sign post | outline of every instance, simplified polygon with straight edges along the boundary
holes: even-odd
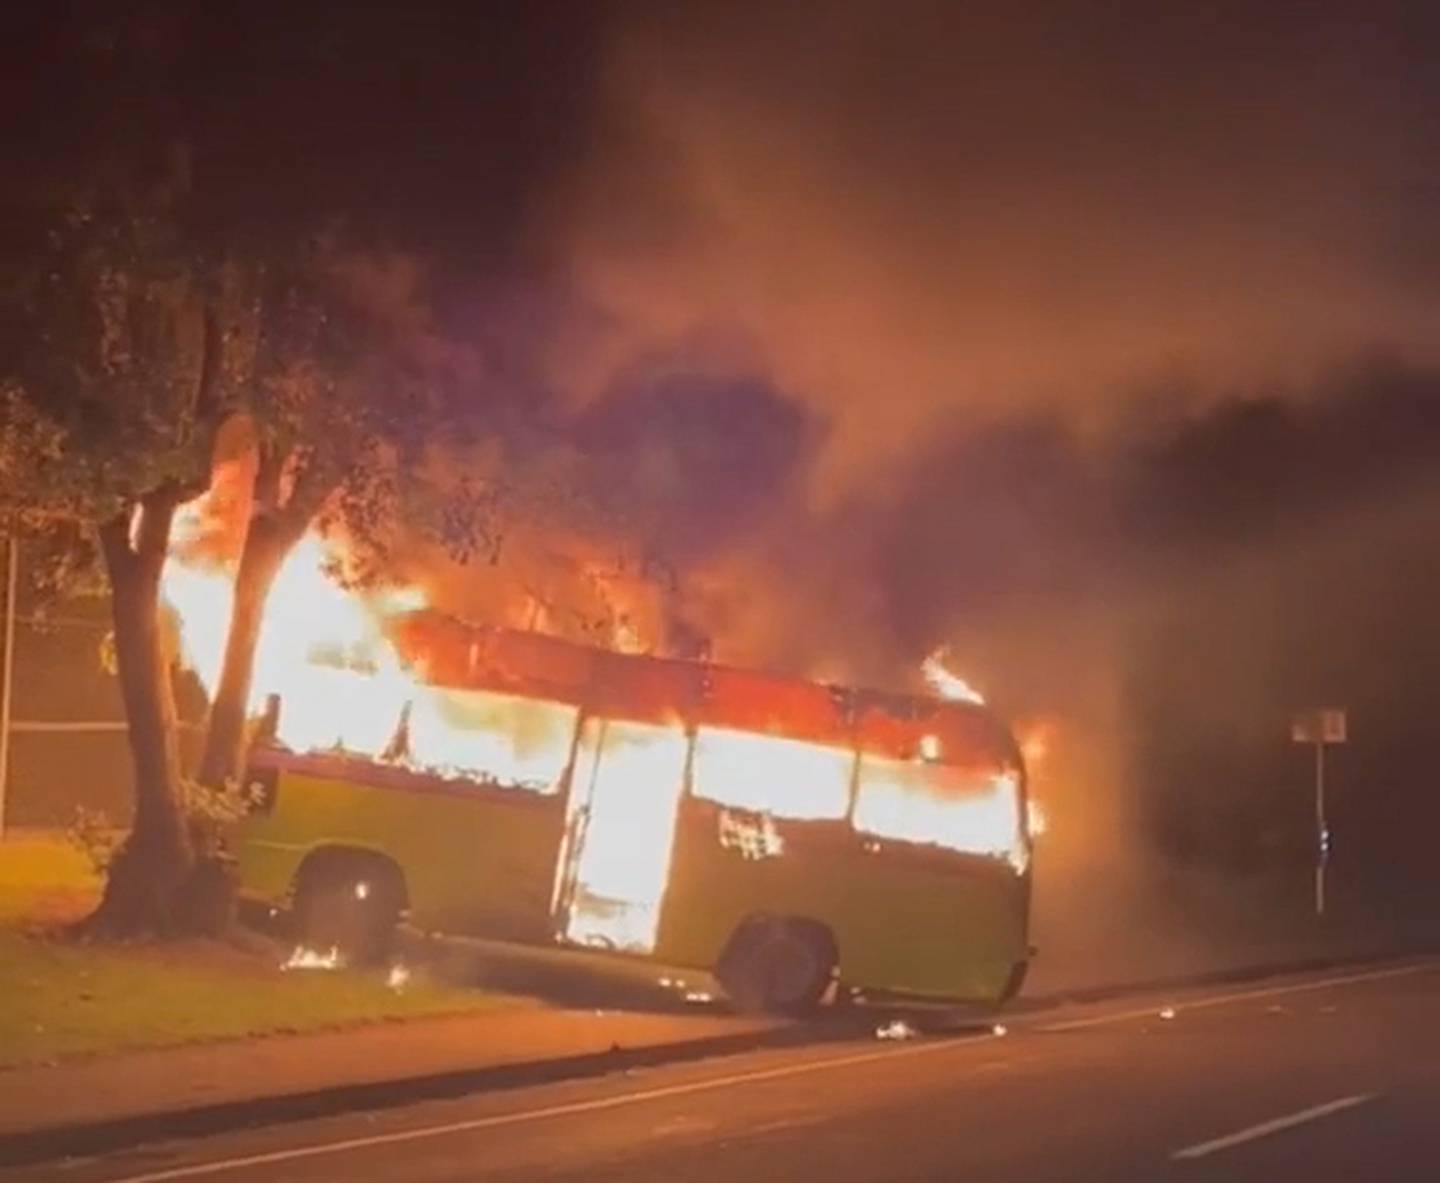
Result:
[[[1347,743],[1348,716],[1343,708],[1322,708],[1296,716],[1292,722],[1291,735],[1295,743],[1313,744],[1315,751],[1315,802],[1316,854],[1314,898],[1316,916],[1323,918],[1326,912],[1326,872],[1330,850],[1330,834],[1327,817],[1325,787],[1325,749],[1327,745]]]

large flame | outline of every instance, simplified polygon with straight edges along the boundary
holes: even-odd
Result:
[[[866,755],[862,760],[854,816],[855,827],[865,834],[1007,859],[1020,871],[1028,862],[1028,843],[1019,807],[1018,779],[1014,772],[973,772],[967,769]]]
[[[342,556],[336,545],[310,533],[287,556],[272,586],[258,640],[248,706],[252,715],[260,713],[268,696],[278,693],[283,700],[278,739],[297,752],[335,748],[372,756],[380,754],[394,736],[406,703],[414,696],[417,685],[382,632],[387,615],[423,606],[424,598],[415,588],[361,592],[344,587],[337,573]],[[183,558],[185,539],[204,513],[192,503],[184,517],[162,583],[164,596],[178,618],[182,656],[211,696],[218,682],[233,603],[233,573],[223,567],[190,562]]]
[[[547,794],[559,792],[567,766],[576,758],[585,824],[564,925],[571,941],[640,951],[653,948],[668,872],[674,817],[687,778],[695,794],[734,811],[730,829],[744,828],[757,857],[784,857],[785,848],[770,819],[852,819],[856,828],[873,839],[921,843],[1009,859],[1020,870],[1029,858],[1028,834],[1044,827],[1037,809],[1027,819],[1019,807],[1018,774],[1003,768],[968,768],[942,763],[939,736],[925,735],[911,758],[859,756],[847,739],[829,743],[706,724],[691,735],[679,720],[651,724],[591,719],[577,744],[578,705],[484,689],[428,685],[403,660],[386,634],[392,617],[425,606],[425,595],[411,587],[359,588],[346,585],[344,545],[311,532],[288,555],[274,580],[259,635],[248,708],[259,716],[271,694],[281,698],[276,739],[294,752],[336,750],[508,789]],[[219,679],[233,600],[234,563],[213,557],[214,508],[203,498],[184,507],[176,519],[172,552],[163,575],[163,594],[177,616],[182,657],[212,696]],[[984,701],[935,654],[925,661],[924,674],[938,693],[952,700]]]

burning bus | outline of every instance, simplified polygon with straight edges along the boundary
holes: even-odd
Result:
[[[603,950],[711,972],[740,1008],[793,1013],[812,1008],[836,984],[848,991],[994,1003],[1017,992],[1027,965],[1031,851],[1022,756],[1008,731],[979,701],[879,694],[709,664],[613,653],[533,633],[477,627],[418,611],[391,621],[392,642],[407,671],[404,699],[382,746],[359,751],[345,741],[317,751],[279,731],[252,751],[250,778],[257,788],[257,808],[235,835],[243,893],[255,902],[292,909],[303,941],[359,961],[379,957],[402,919],[425,931]],[[303,718],[315,702],[278,703]]]

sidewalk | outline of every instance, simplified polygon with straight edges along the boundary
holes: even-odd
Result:
[[[148,1051],[52,1066],[0,1070],[0,1163],[55,1157],[120,1142],[262,1120],[286,1119],[393,1098],[399,1092],[412,1099],[455,1094],[491,1081],[548,1078],[628,1066],[661,1056],[667,1059],[744,1049],[784,1035],[786,1023],[720,1014],[676,1014],[552,1009],[536,1006],[338,1031]]]

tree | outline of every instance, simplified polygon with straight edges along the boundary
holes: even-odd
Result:
[[[94,928],[110,931],[168,930],[184,924],[194,878],[206,865],[206,837],[186,817],[205,796],[181,778],[158,593],[176,509],[206,488],[213,444],[223,425],[243,420],[257,450],[252,517],[238,561],[236,607],[202,771],[212,785],[229,780],[238,766],[255,644],[269,588],[284,556],[315,518],[336,523],[372,558],[383,557],[386,527],[396,514],[431,529],[462,557],[484,542],[492,489],[459,476],[434,489],[412,479],[445,421],[473,358],[432,330],[420,298],[420,270],[401,257],[358,253],[318,228],[340,212],[367,242],[448,243],[424,214],[396,210],[384,185],[368,188],[375,157],[336,140],[335,128],[364,122],[334,117],[334,99],[364,98],[367,111],[390,115],[390,95],[343,77],[350,67],[335,49],[333,21],[287,25],[286,63],[272,62],[273,22],[195,21],[188,9],[101,7],[76,15],[62,6],[31,15],[14,41],[19,68],[6,76],[7,110],[17,114],[0,216],[0,393],[4,394],[0,471],[11,507],[74,521],[90,536],[112,589],[116,655],[136,772],[135,827],[111,873]],[[393,73],[392,22],[372,22],[364,39],[369,67],[381,83]],[[467,53],[455,59],[462,78],[478,77]],[[449,87],[432,92],[451,109]],[[416,164],[435,165],[427,145]],[[276,151],[276,133],[295,150]]]
[[[152,183],[78,197],[70,195],[40,210],[28,248],[6,255],[0,379],[6,390],[7,495],[14,508],[67,517],[91,531],[110,584],[117,670],[129,726],[136,804],[133,829],[109,871],[104,897],[89,927],[106,934],[175,931],[198,922],[185,904],[206,851],[196,851],[179,760],[169,662],[159,609],[159,582],[177,507],[207,486],[214,431],[232,410],[233,380],[248,350],[245,308],[232,266],[194,251],[179,228],[174,206],[184,187],[183,169],[173,167]]]
[[[493,490],[452,470],[435,475],[428,455],[442,442],[456,443],[463,427],[463,379],[475,371],[471,351],[440,338],[428,321],[418,268],[409,260],[343,251],[332,236],[323,236],[292,260],[263,267],[253,368],[246,383],[245,406],[255,456],[251,504],[235,571],[233,609],[198,775],[208,785],[232,784],[242,771],[254,660],[270,589],[285,558],[317,519],[343,533],[372,570],[383,564],[387,534],[396,522],[439,539],[451,552],[464,557],[488,536]],[[444,484],[438,496],[427,474]]]

